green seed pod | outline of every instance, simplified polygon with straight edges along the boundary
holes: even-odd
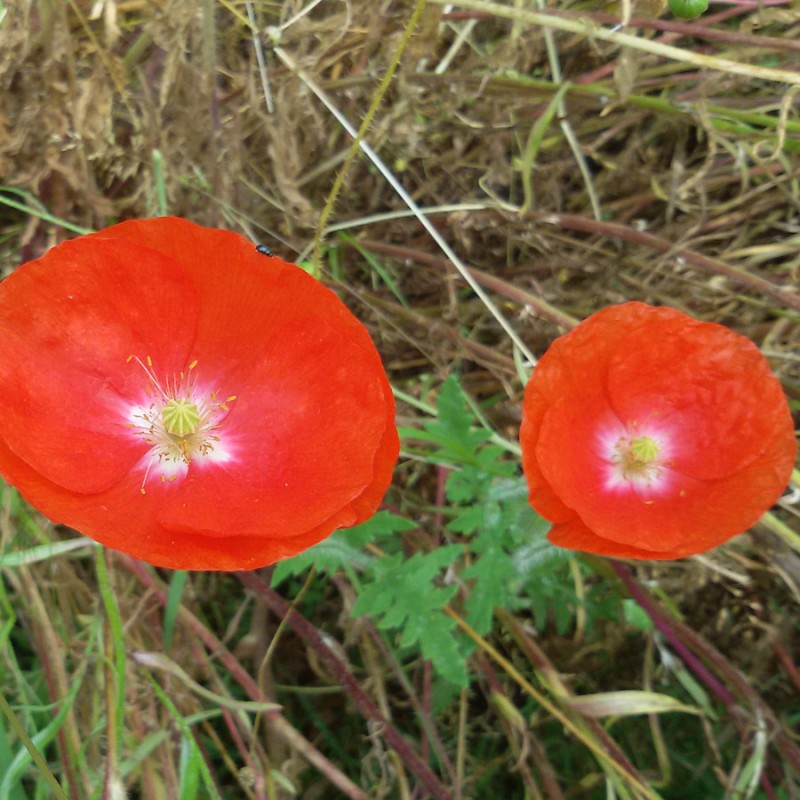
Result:
[[[669,0],[669,7],[672,13],[677,17],[687,19],[694,19],[704,13],[708,8],[708,0]]]

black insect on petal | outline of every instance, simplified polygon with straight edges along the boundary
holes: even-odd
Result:
[[[268,246],[261,244],[256,247],[256,251],[261,254],[267,256],[272,256],[273,254],[271,250]]]

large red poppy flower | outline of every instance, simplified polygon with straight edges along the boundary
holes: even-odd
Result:
[[[549,538],[557,546],[611,556],[670,560],[707,551],[749,527],[775,502],[788,482],[797,448],[787,401],[766,360],[752,342],[720,325],[699,322],[678,311],[632,302],[602,310],[553,343],[536,368],[525,392],[521,436],[524,469],[533,507],[553,524]]]
[[[300,552],[338,529],[362,522],[375,512],[388,486],[399,449],[392,394],[376,350],[365,328],[331,292],[296,266],[258,253],[253,244],[235,233],[204,228],[177,218],[130,221],[64,243],[14,272],[0,286],[0,474],[49,518],[74,528],[104,544],[160,566],[183,569],[252,569]]]

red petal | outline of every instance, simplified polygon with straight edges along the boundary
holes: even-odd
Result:
[[[282,538],[281,532],[264,532],[258,536],[205,536],[192,532],[168,530],[159,525],[155,517],[157,502],[150,494],[140,495],[138,482],[133,479],[121,483],[105,493],[84,497],[77,503],[75,495],[54,484],[49,483],[16,456],[0,441],[0,473],[14,475],[14,482],[24,498],[51,520],[72,526],[98,542],[158,566],[175,569],[210,570],[245,570],[257,568],[296,554],[325,538],[335,529],[361,520],[350,510],[344,510],[341,515],[301,535],[288,539]],[[131,503],[132,492],[139,495],[137,506]]]
[[[786,401],[780,385],[763,356],[752,342],[720,325],[698,322],[673,309],[659,309],[635,327],[625,321],[607,318],[604,323],[626,326],[634,346],[624,347],[615,353],[608,373],[608,385],[611,402],[621,419],[661,419],[681,438],[681,444],[674,460],[676,470],[702,480],[714,480],[738,471],[758,457],[776,424],[783,425],[786,417]]]
[[[609,538],[604,538],[601,525],[593,530],[579,516],[554,525],[548,536],[551,542],[560,547],[614,557],[658,560],[683,558],[710,550],[751,527],[778,498],[787,481],[787,462],[789,471],[794,461],[794,451],[787,448],[785,436],[779,442],[770,442],[767,449],[772,454],[724,481],[698,485],[697,497],[685,526],[673,528],[669,540],[664,534],[663,518],[670,514],[668,507],[659,508],[661,516],[650,526],[635,527],[624,520],[624,511],[615,517],[618,509],[606,507],[605,518],[612,521]]]
[[[598,536],[643,549],[666,551],[674,549],[683,539],[686,531],[694,530],[697,513],[705,515],[706,491],[697,481],[686,479],[672,484],[666,493],[639,493],[626,488],[613,490],[608,487],[609,464],[601,456],[597,432],[614,424],[621,427],[610,406],[605,404],[602,395],[591,396],[584,393],[579,397],[566,395],[546,413],[535,454],[545,477],[561,500]]]
[[[287,539],[283,529],[264,529],[257,535],[216,534],[208,536],[193,530],[169,529],[158,523],[159,501],[154,492],[140,493],[140,478],[132,474],[108,491],[100,494],[81,498],[45,480],[0,442],[0,474],[14,475],[14,483],[26,500],[53,521],[71,526],[98,542],[160,567],[200,570],[244,570],[257,568],[296,554],[325,538],[338,528],[358,524],[369,518],[377,509],[390,482],[399,447],[396,430],[393,424],[388,427],[377,453],[373,481],[358,498],[335,512],[333,516],[314,528]]]
[[[59,245],[43,257],[19,269],[3,282],[0,309],[0,437],[21,459],[35,466],[46,479],[77,493],[92,493],[104,490],[122,478],[147,448],[124,428],[126,408],[143,397],[140,387],[147,382],[139,365],[127,362],[130,355],[151,356],[169,370],[184,362],[193,342],[197,316],[195,291],[172,261],[153,251],[123,246],[94,234]]]
[[[537,365],[526,387],[523,404],[523,415],[520,437],[523,469],[530,489],[530,502],[541,515],[554,522],[566,521],[574,517],[575,512],[551,485],[536,455],[544,417],[553,404],[568,396],[577,407],[591,409],[598,401],[605,407],[604,389],[611,353],[624,340],[625,334],[621,327],[613,326],[605,332],[601,340],[596,339],[591,325],[587,321],[579,325],[567,335],[556,339]],[[567,438],[576,442],[568,432]]]
[[[561,522],[574,518],[575,512],[564,504],[546,478],[538,462],[536,451],[547,406],[547,397],[546,390],[539,382],[534,386],[531,380],[524,397],[522,425],[520,432],[520,440],[523,444],[522,451],[522,465],[529,487],[529,502],[545,518],[554,522]],[[535,368],[539,370],[542,362]]]
[[[224,429],[232,440],[236,458],[222,468],[191,469],[189,479],[166,490],[160,518],[165,527],[206,533],[256,534],[263,530],[280,530],[284,537],[298,536],[323,523],[364,493],[373,483],[375,455],[388,427],[393,427],[394,403],[380,360],[366,330],[333,293],[296,266],[258,254],[252,243],[233,233],[200,228],[184,222],[174,228],[169,243],[171,256],[193,262],[192,272],[200,297],[204,299],[195,350],[200,376],[214,375],[224,395],[237,395]],[[131,223],[128,228],[141,230],[142,223]],[[235,263],[235,271],[219,266]]]
[[[612,557],[620,558],[661,560],[681,557],[673,551],[667,551],[659,552],[643,549],[602,538],[592,531],[580,519],[576,517],[567,522],[555,524],[549,533],[548,538],[552,544],[563,548]]]

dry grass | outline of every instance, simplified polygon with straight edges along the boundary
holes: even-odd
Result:
[[[322,272],[371,328],[395,387],[425,402],[442,379],[456,371],[470,397],[489,403],[490,422],[505,438],[516,439],[522,390],[512,341],[496,315],[537,355],[572,322],[610,303],[633,299],[672,306],[730,326],[761,344],[797,410],[800,396],[800,13],[789,1],[722,3],[694,23],[678,22],[655,0],[606,5],[578,2],[443,5],[428,1],[407,47],[400,46],[415,3],[395,1],[255,2],[255,32],[243,1],[12,0],[0,24],[0,251],[4,273],[71,234],[57,220],[91,230],[124,218],[170,213],[243,232],[291,261],[322,243]],[[283,628],[280,597],[243,595],[233,577],[192,575],[180,600],[171,648],[165,652],[162,610],[169,589],[153,571],[109,556],[108,596],[98,601],[102,566],[81,551],[7,569],[0,607],[0,687],[33,731],[45,729],[54,712],[37,710],[78,691],[47,755],[68,796],[113,798],[120,779],[135,798],[178,798],[187,738],[181,722],[197,712],[197,743],[223,797],[287,797],[293,781],[300,797],[488,797],[489,786],[511,798],[601,797],[610,785],[619,797],[798,797],[800,752],[786,731],[800,716],[797,611],[800,600],[800,554],[764,529],[703,559],[637,570],[638,577],[683,613],[684,640],[733,698],[689,727],[694,756],[665,747],[679,724],[650,717],[621,733],[617,751],[597,721],[573,709],[571,695],[664,686],[700,708],[710,690],[666,654],[665,640],[614,621],[583,630],[580,610],[568,635],[551,626],[534,637],[525,614],[507,616],[473,661],[474,687],[439,710],[428,665],[401,666],[371,623],[345,615],[354,591],[345,579],[305,586],[312,633]],[[356,128],[372,104],[377,112],[364,138],[497,306],[493,315],[364,152],[352,159],[336,198],[329,193],[351,150],[352,138],[318,99],[321,92]],[[52,541],[54,531],[6,492],[1,537],[8,552]],[[408,462],[399,468],[393,503],[435,506],[440,477],[430,465]],[[514,668],[550,699],[581,737],[564,741],[560,722],[514,678]],[[286,712],[244,719],[231,701],[279,696]],[[181,673],[135,655],[164,652],[216,697],[211,705]],[[604,33],[628,11],[630,41]],[[375,92],[396,56],[399,70],[383,96]],[[796,503],[780,517],[798,535],[800,520]],[[334,639],[335,661],[313,637],[323,630]],[[614,593],[625,590],[602,566],[595,566]],[[428,534],[438,534],[432,511],[420,519]],[[402,421],[412,425],[419,411],[401,404]],[[267,70],[259,69],[255,36],[263,43]],[[379,715],[408,735],[393,740]]]

